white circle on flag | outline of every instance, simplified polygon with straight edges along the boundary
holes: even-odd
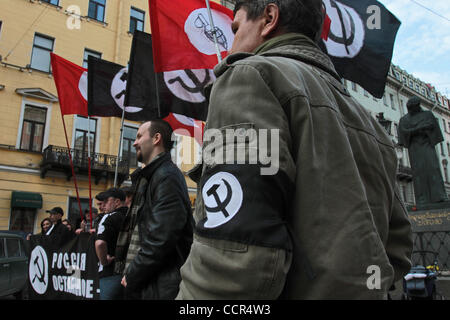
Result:
[[[201,8],[192,11],[185,22],[184,30],[193,46],[202,53],[208,55],[217,54],[215,46],[212,29],[207,8]],[[216,30],[216,35],[219,45],[220,51],[228,51],[233,43],[234,35],[231,30],[231,26],[232,20],[225,14],[212,9],[211,12],[213,18],[213,22]]]
[[[163,73],[165,83],[169,90],[179,99],[193,103],[200,103],[205,101],[206,99],[203,93],[204,86],[214,81],[215,77],[211,69],[193,69],[191,70],[176,70]]]
[[[186,126],[190,126],[198,128],[199,126],[196,124],[194,119],[180,114],[177,114],[173,113],[173,115],[177,121]]]
[[[47,289],[49,280],[48,275],[48,259],[45,250],[40,246],[36,246],[32,251],[30,260],[29,265],[29,280],[33,288],[37,293],[41,295],[45,293]]]
[[[121,79],[124,74],[124,73],[128,73],[128,68],[122,68],[115,76],[113,79],[111,86],[111,95],[114,100],[119,107],[123,110],[125,107],[125,112],[132,113],[136,113],[142,111],[142,108],[138,107],[128,106],[124,106],[125,93],[126,89],[127,79],[123,80]]]
[[[207,215],[207,220],[204,224],[204,228],[214,228],[229,222],[239,211],[242,205],[243,199],[243,191],[241,185],[235,176],[227,172],[218,172],[209,178],[202,188],[202,195]]]
[[[81,76],[78,84],[78,88],[83,98],[87,101],[88,97],[88,74],[85,70]]]
[[[323,0],[327,13],[331,20],[330,32],[327,41],[323,40],[329,55],[344,58],[352,58],[359,54],[364,44],[365,34],[365,28],[364,23],[359,14],[352,8],[334,0]]]

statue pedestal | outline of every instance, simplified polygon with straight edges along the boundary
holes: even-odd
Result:
[[[436,259],[441,270],[450,270],[450,202],[443,202],[428,207],[428,209],[414,210],[409,210],[408,214],[412,225],[413,237],[414,245],[412,259],[412,265],[420,264],[425,266],[432,265]],[[447,207],[438,208],[438,205],[443,205],[447,203]]]
[[[415,206],[416,210],[413,211],[418,211],[437,210],[444,210],[446,209],[450,211],[450,200],[446,201],[440,202],[425,204],[421,205],[419,204]],[[408,211],[412,212],[412,208],[409,208]]]

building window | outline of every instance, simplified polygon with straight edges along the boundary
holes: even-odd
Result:
[[[106,0],[90,0],[89,3],[88,13],[88,17],[94,19],[98,21],[104,22],[105,10]]]
[[[444,156],[445,156],[443,143],[442,142],[440,143],[441,155]]]
[[[89,49],[85,49],[83,58],[83,62],[82,66],[87,69],[88,67],[88,58],[89,56],[93,56],[97,58],[101,59],[102,54],[98,52]]]
[[[29,151],[40,152],[42,151],[47,112],[47,109],[26,105],[24,110],[23,123],[21,135],[20,149]]]
[[[59,5],[59,0],[42,0],[40,1],[44,2],[57,6]]]
[[[235,5],[235,1],[231,0],[221,0],[220,3],[222,5],[232,10],[234,9]]]
[[[123,139],[122,158],[124,159],[128,159],[129,166],[132,167],[137,167],[137,157],[135,148],[133,146],[134,141],[135,141],[138,129],[134,127],[126,126],[124,126]]]
[[[11,213],[9,230],[16,231],[22,231],[26,232],[33,233],[34,224],[35,224],[36,208],[25,208],[13,207],[11,209]]]
[[[447,127],[445,119],[442,119],[444,131],[447,133],[448,131],[447,132]]]
[[[31,61],[31,68],[45,72],[50,72],[50,54],[53,50],[54,43],[54,39],[46,36],[35,34],[33,45]]]
[[[77,198],[75,197],[69,197],[69,206],[67,218],[72,225],[76,229],[80,227],[81,219],[80,211]],[[86,211],[89,211],[89,199],[84,199],[80,198],[80,202],[82,213],[83,215]]]
[[[90,145],[90,149],[92,155],[95,149],[96,137],[97,119],[93,118],[88,119],[87,117],[77,116],[75,123],[75,134],[74,149],[78,150],[87,155],[89,143]]]
[[[386,95],[385,93],[383,96],[383,102],[385,106],[388,106]]]
[[[400,104],[399,109],[400,107],[400,112],[401,116],[405,115],[406,112],[405,109],[404,101],[401,99],[400,100]]]
[[[133,34],[135,30],[141,31],[144,31],[144,26],[145,12],[135,8],[131,7],[130,18],[130,23],[129,32]]]
[[[357,87],[356,83],[352,82],[351,81],[352,85],[352,90],[356,92],[358,91],[357,88]]]
[[[393,110],[396,110],[395,104],[394,97],[391,93],[390,95],[390,99],[391,107]]]
[[[369,95],[368,90],[367,92],[364,88],[364,95],[365,97],[369,97]]]
[[[447,142],[447,147],[449,157],[450,155],[450,143]]]

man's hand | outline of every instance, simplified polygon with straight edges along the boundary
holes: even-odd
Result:
[[[123,276],[122,281],[121,279],[121,284],[123,287],[127,287],[126,276]]]
[[[113,256],[107,255],[107,265],[111,264],[114,260],[116,258]]]

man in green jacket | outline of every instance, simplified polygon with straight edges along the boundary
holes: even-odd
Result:
[[[212,87],[209,98],[210,104],[203,145],[203,163],[197,176],[198,190],[195,213],[196,228],[190,254],[181,271],[183,277],[177,299],[384,299],[391,285],[409,271],[412,246],[410,221],[396,190],[396,176],[397,160],[394,146],[382,127],[349,94],[329,59],[316,44],[321,32],[323,19],[320,0],[237,1],[232,26],[235,37],[230,55],[214,69],[217,79]]]

